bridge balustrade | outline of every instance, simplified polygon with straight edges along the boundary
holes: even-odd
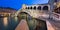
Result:
[[[52,16],[54,20],[60,20],[60,14],[53,12],[53,15]]]

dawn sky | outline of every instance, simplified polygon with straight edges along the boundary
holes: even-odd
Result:
[[[9,7],[17,9],[20,9],[22,6],[22,4],[29,4],[27,5],[35,4],[39,4],[48,3],[48,0],[0,0],[0,7]]]

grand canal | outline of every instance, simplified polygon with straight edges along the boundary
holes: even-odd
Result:
[[[32,18],[31,16],[25,14],[23,15],[23,14],[19,16],[21,17],[10,17],[12,16],[6,17],[0,17],[0,30],[15,30],[18,25],[19,23],[20,25],[20,21],[23,19],[25,19],[27,22],[29,29],[30,30],[38,30],[36,29],[41,30],[47,30],[46,22],[44,21],[42,21],[39,19]],[[24,25],[23,24],[23,26],[24,26]]]

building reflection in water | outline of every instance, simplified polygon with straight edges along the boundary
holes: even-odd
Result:
[[[18,21],[18,17],[15,17],[15,21],[17,22]]]
[[[17,26],[19,21],[17,21],[19,20],[13,17],[10,16],[16,12],[16,9],[15,9],[8,7],[0,7],[0,30],[15,30],[16,26]]]
[[[8,24],[8,19],[9,18],[5,17],[3,19],[4,26],[7,26]]]
[[[0,18],[0,30],[15,30],[15,29],[19,22],[17,18],[16,16],[16,18],[12,17],[4,17]]]

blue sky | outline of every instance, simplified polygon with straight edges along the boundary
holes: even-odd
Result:
[[[20,9],[22,6],[22,4],[29,4],[27,5],[36,4],[41,4],[48,3],[48,0],[0,0],[0,7],[9,7],[17,9]]]

